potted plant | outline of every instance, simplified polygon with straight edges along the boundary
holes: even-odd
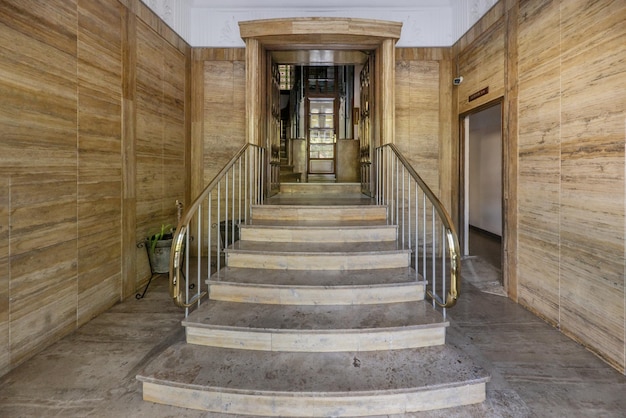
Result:
[[[169,271],[170,253],[173,236],[173,230],[170,224],[162,224],[160,230],[148,237],[147,240],[148,255],[152,273],[168,273]]]

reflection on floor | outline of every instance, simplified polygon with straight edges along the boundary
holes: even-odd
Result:
[[[446,418],[597,417],[622,418],[626,409],[626,377],[607,365],[587,350],[507,298],[478,290],[475,284],[493,281],[499,272],[479,256],[463,260],[461,296],[457,306],[447,311],[451,323],[446,337],[447,343],[463,349],[493,376],[487,387],[487,400],[481,405],[407,415],[411,417]],[[141,387],[135,376],[149,361],[171,344],[184,339],[184,332],[180,324],[183,314],[169,299],[167,278],[161,275],[153,282],[144,299],[138,300],[132,297],[101,315],[0,379],[0,416],[5,418],[22,417],[144,417],[148,418],[181,417],[227,418],[231,416],[202,412],[149,403],[142,400]]]
[[[470,225],[469,232],[469,251],[471,256],[476,256],[481,258],[495,268],[501,270],[502,263],[501,258],[502,249],[501,237]]]
[[[463,268],[465,271],[464,279],[469,281],[477,288],[482,291],[493,294],[502,296],[506,296],[502,281],[501,256],[501,241],[500,237],[470,226],[469,233],[469,249],[470,255],[464,258]]]

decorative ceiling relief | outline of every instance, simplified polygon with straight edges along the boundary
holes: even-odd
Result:
[[[470,22],[475,23],[495,4],[497,0],[472,0],[470,7]]]
[[[174,23],[174,17],[175,3],[178,3],[177,0],[143,0],[162,20],[172,27]],[[172,28],[176,30],[178,28]]]
[[[240,44],[244,44],[240,37],[239,32],[238,21],[235,16],[231,16],[228,20],[222,20],[224,23],[219,32],[219,40],[221,44],[227,45]]]

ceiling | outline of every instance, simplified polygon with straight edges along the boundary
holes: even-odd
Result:
[[[336,17],[387,20],[403,23],[402,34],[396,46],[403,47],[443,47],[452,45],[485,13],[495,4],[496,0],[316,0],[309,1],[300,0],[141,0],[193,47],[243,47],[244,43],[239,35],[238,21],[278,18],[303,17]]]
[[[337,0],[316,0],[312,1],[308,0],[229,0],[226,2],[223,0],[189,0],[190,7],[196,7],[223,8],[227,2],[229,8],[301,8],[305,9],[309,8],[334,8],[338,7],[347,8],[378,7],[382,6],[380,0],[341,0],[341,6],[339,6]],[[432,6],[439,7],[443,5],[451,6],[459,1],[451,0],[388,0],[383,3],[384,7],[399,8],[409,8],[417,6]]]

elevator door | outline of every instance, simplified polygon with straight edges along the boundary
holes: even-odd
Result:
[[[335,174],[336,135],[335,128],[335,98],[330,98],[317,97],[309,99],[308,107],[309,111],[308,120],[309,168],[308,170],[310,174]]]

